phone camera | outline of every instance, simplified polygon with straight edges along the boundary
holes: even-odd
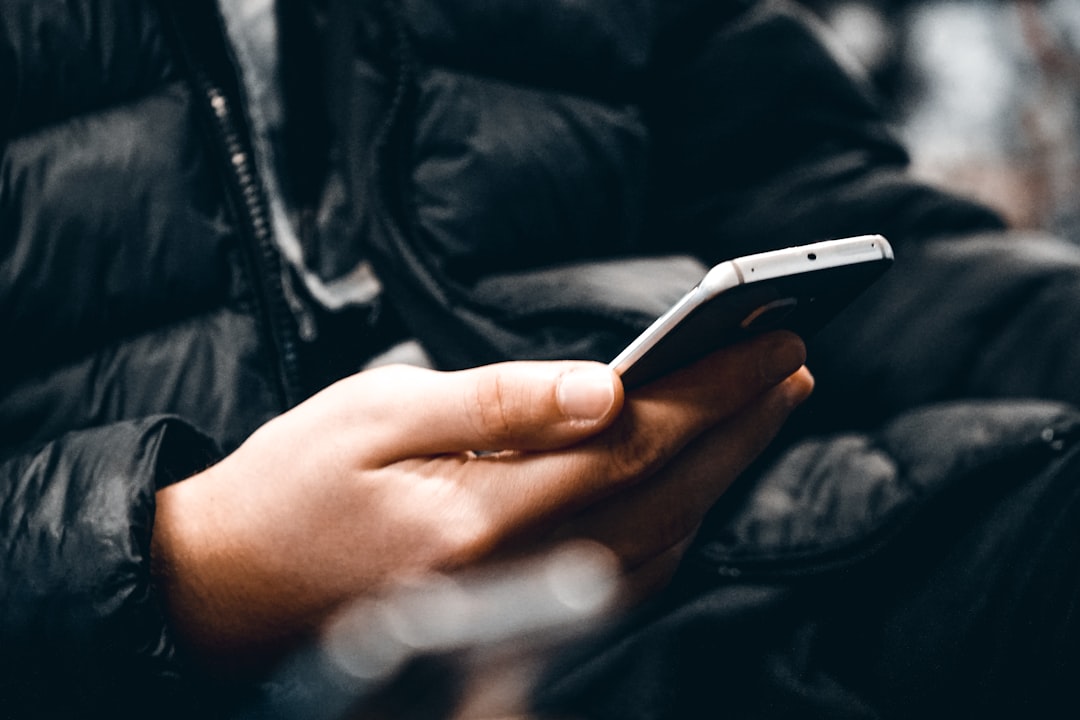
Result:
[[[809,253],[807,256],[809,260],[813,261],[817,259],[817,257],[816,253]]]

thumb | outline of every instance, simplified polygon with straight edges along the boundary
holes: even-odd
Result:
[[[581,361],[509,362],[453,372],[440,372],[400,366],[381,368],[356,376],[370,386],[364,394],[366,404],[384,405],[374,416],[379,418],[378,427],[368,434],[369,449],[382,464],[413,457],[470,451],[539,450],[568,446],[606,427],[619,412],[624,398],[620,381],[605,364]]]

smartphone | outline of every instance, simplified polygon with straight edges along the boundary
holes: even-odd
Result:
[[[688,364],[714,350],[770,330],[787,329],[807,339],[892,266],[893,249],[882,235],[865,235],[798,246],[741,257],[715,265],[698,284],[632,342],[610,363],[627,388],[638,386]]]

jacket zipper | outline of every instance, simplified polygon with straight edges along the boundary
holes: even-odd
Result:
[[[207,132],[219,144],[212,150],[225,155],[217,157],[226,185],[226,194],[244,242],[243,250],[250,267],[254,289],[257,318],[270,334],[272,347],[276,352],[276,391],[283,410],[291,407],[303,399],[297,333],[285,293],[284,267],[274,241],[267,201],[248,149],[245,145],[228,95],[220,83],[211,79],[208,65],[214,65],[227,75],[236,73],[235,61],[228,57],[226,30],[216,5],[211,9],[196,3],[162,3],[161,7],[167,31],[188,72],[193,92],[203,96],[192,99]],[[185,41],[185,32],[192,33],[192,38],[204,38],[197,53],[192,53],[191,41]],[[220,44],[206,35],[208,25],[217,28],[213,34]]]
[[[273,239],[266,198],[256,175],[250,152],[241,141],[229,100],[222,90],[203,78],[200,84],[214,119],[214,124],[227,159],[225,163],[235,191],[240,201],[237,214],[244,216],[237,218],[245,225],[254,245],[253,258],[256,284],[260,289],[271,334],[278,351],[280,364],[279,387],[284,407],[292,407],[300,400],[301,390],[298,349],[292,314],[286,297],[281,260]]]

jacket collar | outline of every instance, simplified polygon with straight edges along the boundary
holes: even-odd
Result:
[[[345,262],[335,267],[311,267],[305,260],[311,257],[323,258],[333,255],[319,251],[318,244],[324,241],[335,242],[340,238],[324,238],[317,232],[301,232],[296,204],[290,196],[287,170],[284,162],[285,104],[282,92],[277,13],[274,0],[218,0],[219,11],[232,49],[245,98],[255,163],[267,197],[276,244],[284,259],[293,267],[313,298],[325,307],[333,309],[370,303],[380,294],[381,286],[366,259],[344,256]]]

